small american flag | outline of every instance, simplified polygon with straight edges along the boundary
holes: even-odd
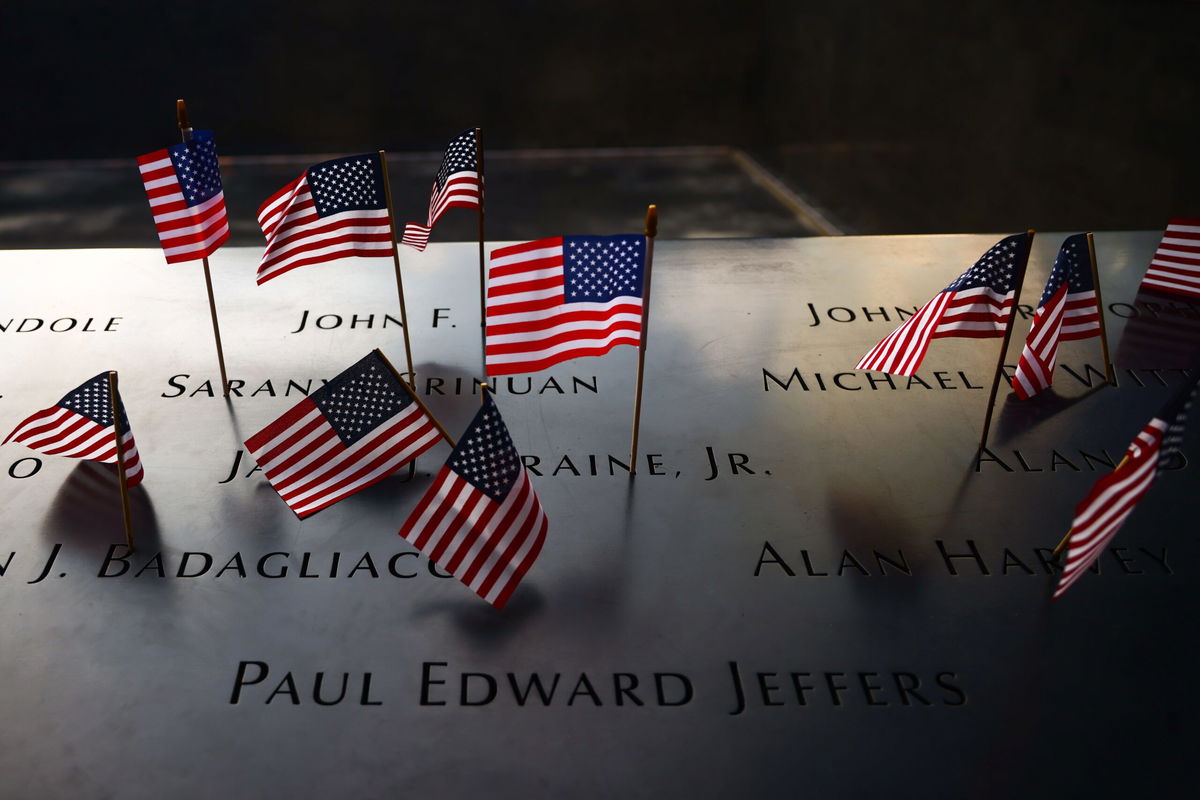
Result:
[[[331,261],[349,256],[392,257],[394,246],[380,157],[377,152],[335,159],[314,165],[267,200],[258,210],[258,220],[268,243],[257,271],[257,283],[261,284],[298,267]]]
[[[434,481],[399,532],[402,537],[496,608],[503,607],[541,550],[549,524],[508,431],[490,394],[485,395],[483,405]]]
[[[917,372],[932,339],[954,337],[987,338],[1003,336],[1014,303],[1015,283],[1026,262],[1030,245],[1029,233],[1008,236],[988,250],[979,261],[923,306],[918,312],[881,341],[857,363],[856,369],[875,370],[908,377]]]
[[[154,221],[167,262],[175,263],[207,258],[229,239],[229,230],[214,140],[211,131],[196,130],[189,141],[139,156],[137,162],[153,215]]]
[[[402,242],[420,251],[425,249],[432,228],[449,208],[474,208],[480,205],[480,179],[477,160],[477,142],[475,129],[470,129],[455,137],[449,144],[432,186],[426,224],[408,223],[403,233]]]
[[[282,499],[302,519],[385,478],[437,443],[442,436],[431,419],[378,353],[372,352],[246,441],[246,447]]]
[[[1060,597],[1096,560],[1162,471],[1168,466],[1180,447],[1185,429],[1187,413],[1196,393],[1199,378],[1185,385],[1175,398],[1146,425],[1129,446],[1122,461],[1115,470],[1096,482],[1087,496],[1077,505],[1068,540],[1068,554],[1054,597]]]
[[[554,237],[501,248],[491,251],[486,302],[486,372],[493,376],[537,371],[574,357],[603,355],[619,344],[639,345],[643,321],[643,284],[647,247],[646,237],[640,234]]]
[[[1100,335],[1100,316],[1092,275],[1090,250],[1086,234],[1076,234],[1063,242],[1038,305],[1012,384],[1015,393],[1021,399],[1027,399],[1051,386],[1059,341],[1086,339]]]
[[[144,471],[119,392],[116,399],[119,412],[119,425],[115,424],[109,386],[109,372],[102,372],[65,395],[55,406],[34,413],[19,424],[4,440],[20,443],[40,453],[117,464],[117,436],[120,435],[127,485],[130,489],[142,482]]]
[[[1200,219],[1175,218],[1170,221],[1139,288],[1153,289],[1159,291],[1200,297]]]

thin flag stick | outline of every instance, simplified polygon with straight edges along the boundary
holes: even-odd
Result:
[[[1003,365],[1014,327],[1024,279],[1035,233],[1034,229],[1027,229],[1027,246],[1025,256],[1019,271],[1014,289],[1013,303],[1004,335],[987,405],[983,430],[979,444],[979,451],[983,450],[986,444],[992,418],[994,404],[998,389],[999,382],[1003,373]]]
[[[126,543],[130,552],[134,551],[134,546],[130,504],[128,492],[124,453],[121,431],[121,418],[119,413],[117,375],[116,371],[109,371],[108,376],[111,412],[113,416],[113,421],[116,444],[120,494],[124,524]]]
[[[413,386],[397,371],[390,361],[379,348],[375,348],[373,352],[380,358],[397,379],[401,381],[409,390],[414,401],[430,420],[442,436],[452,448],[456,446],[456,442],[448,433],[444,427],[421,400]]]
[[[1098,268],[1093,234],[1089,231],[1087,239],[1091,265],[1091,271],[1099,321],[1102,355],[1106,370],[1106,380],[1111,385],[1115,385],[1114,369],[1111,362],[1105,322],[1104,307],[1098,273]]]
[[[1065,547],[1066,547],[1073,532],[1073,526],[1064,536],[1056,546],[1052,552],[1052,559],[1057,559]],[[1114,472],[1120,469],[1128,461],[1129,457],[1126,455],[1114,470]]]
[[[490,390],[490,384],[486,381],[484,381],[479,384],[480,388],[480,398],[481,406],[486,403],[486,398],[487,394]]]
[[[484,375],[486,375],[486,273],[485,250],[485,193],[484,154],[482,144],[481,128],[475,127],[476,166],[478,171],[478,190],[479,194],[478,211],[478,243],[480,298],[481,343],[483,353]]]
[[[642,400],[645,357],[647,345],[651,290],[651,273],[655,238],[657,233],[658,214],[656,205],[650,204],[647,209],[644,232],[647,238],[646,262],[643,279],[642,315],[638,362],[635,387],[635,398],[629,470],[631,477],[636,474]]]
[[[208,258],[203,256],[202,261],[219,366],[224,397],[228,398],[230,393],[229,383],[227,376],[215,301]],[[183,143],[192,140],[192,129],[184,99],[178,99],[176,108],[177,114],[177,121]]]
[[[415,383],[415,375],[412,356],[406,310],[406,305],[401,273],[392,199],[385,151],[381,150],[379,152],[392,241],[392,250],[401,317],[408,374]]]

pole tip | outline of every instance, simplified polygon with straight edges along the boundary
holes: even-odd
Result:
[[[645,236],[654,237],[657,235],[658,219],[658,213],[656,204],[649,204],[647,210],[645,220]]]
[[[177,99],[176,104],[176,108],[178,127],[182,130],[192,127],[191,126],[185,101],[182,99]]]

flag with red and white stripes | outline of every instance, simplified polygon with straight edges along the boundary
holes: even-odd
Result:
[[[541,551],[549,523],[492,397],[485,391],[484,403],[432,484],[398,533],[435,563],[447,571],[496,608],[503,607]]]
[[[229,239],[229,229],[214,139],[211,131],[196,130],[189,141],[139,156],[137,161],[162,248],[168,264],[207,258]]]
[[[401,239],[402,243],[424,251],[433,227],[446,211],[452,208],[479,208],[481,201],[481,179],[479,174],[476,129],[469,129],[453,139],[448,146],[432,186],[426,221],[424,225],[414,222],[406,225]]]
[[[858,362],[856,369],[874,370],[909,377],[917,372],[932,339],[953,337],[988,338],[1003,336],[1012,310],[1016,283],[1026,264],[1030,241],[1028,232],[1007,237],[992,247],[968,270],[928,302],[914,315],[881,341]]]
[[[114,464],[118,461],[117,435],[120,438],[127,485],[130,489],[142,481],[144,472],[136,444],[119,393],[116,398],[119,420],[114,419],[108,372],[102,372],[65,395],[55,406],[34,413],[19,424],[4,441],[20,443],[40,453]]]
[[[298,267],[355,256],[372,257],[393,257],[394,246],[381,161],[378,152],[329,160],[313,166],[273,195],[259,209],[257,218],[268,243],[257,271],[257,283],[261,284]]]
[[[1117,468],[1096,482],[1087,496],[1077,506],[1069,535],[1067,558],[1053,597],[1058,598],[1093,564],[1162,471],[1170,466],[1182,442],[1188,410],[1194,398],[1200,377],[1187,383],[1173,400],[1149,422],[1131,443]]]
[[[1021,399],[1027,399],[1051,386],[1059,341],[1086,339],[1098,336],[1100,332],[1100,315],[1091,268],[1091,257],[1086,234],[1077,234],[1069,237],[1063,242],[1038,305],[1012,384],[1015,394]]]
[[[304,399],[245,443],[248,451],[282,499],[302,519],[385,478],[433,446],[442,438],[435,424],[378,353],[371,353]]]
[[[647,238],[640,234],[554,237],[492,250],[487,283],[485,364],[488,375],[494,376],[537,371],[574,357],[602,355],[620,344],[639,346],[643,322],[643,286],[647,248]]]
[[[1139,288],[1186,295],[1200,298],[1200,219],[1174,218],[1170,221]]]

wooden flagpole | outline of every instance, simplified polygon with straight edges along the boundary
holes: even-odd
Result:
[[[452,448],[456,446],[456,442],[448,433],[445,428],[422,401],[413,387],[395,368],[390,361],[379,348],[375,348],[373,352],[380,358],[397,379],[401,381],[408,389],[414,401],[429,418],[439,432]]]
[[[390,185],[385,151],[379,150],[379,155],[381,164],[384,187],[393,247],[392,246],[396,282],[398,294],[408,374],[415,384],[415,375],[411,350],[409,331],[409,325],[407,319],[405,297],[402,280],[399,257],[399,253]]]
[[[485,249],[485,188],[484,155],[482,140],[481,128],[475,127],[476,163],[477,167],[479,200],[478,205],[478,251],[479,267],[481,342],[483,365],[483,375],[486,376],[486,272]]]
[[[1073,526],[1064,536],[1056,546],[1052,552],[1052,559],[1057,559],[1065,547],[1066,547],[1073,532]],[[1126,455],[1113,471],[1115,472],[1121,468],[1130,459]]]
[[[229,383],[227,376],[212,282],[208,257],[203,257],[202,261],[219,366],[224,397],[228,398],[230,393]],[[192,129],[184,99],[178,99],[176,108],[177,114],[177,121],[183,143],[192,139]]]
[[[120,406],[118,400],[118,387],[117,372],[109,371],[108,378],[111,412],[113,416],[113,421],[116,444],[120,494],[124,524],[126,543],[130,552],[134,551],[134,545],[130,503],[128,493],[127,479],[121,429]]]
[[[1111,385],[1115,385],[1114,369],[1111,361],[1109,347],[1107,338],[1104,307],[1098,273],[1098,267],[1093,234],[1089,231],[1087,238],[1098,317],[1099,321],[1102,355],[1106,370],[1106,380]]]
[[[1014,289],[1013,303],[1004,335],[988,401],[983,430],[979,444],[978,450],[982,451],[986,445],[988,435],[993,414],[993,409],[999,382],[1003,374],[1003,365],[1010,341],[1016,318],[1024,279],[1035,233],[1034,229],[1027,229],[1027,249],[1019,271]]]
[[[636,474],[640,425],[640,415],[642,403],[644,368],[648,334],[651,291],[651,273],[655,238],[657,233],[658,214],[656,205],[652,204],[647,207],[644,232],[647,238],[646,260],[643,278],[642,313],[640,342],[635,387],[635,399],[629,469],[631,478]]]

